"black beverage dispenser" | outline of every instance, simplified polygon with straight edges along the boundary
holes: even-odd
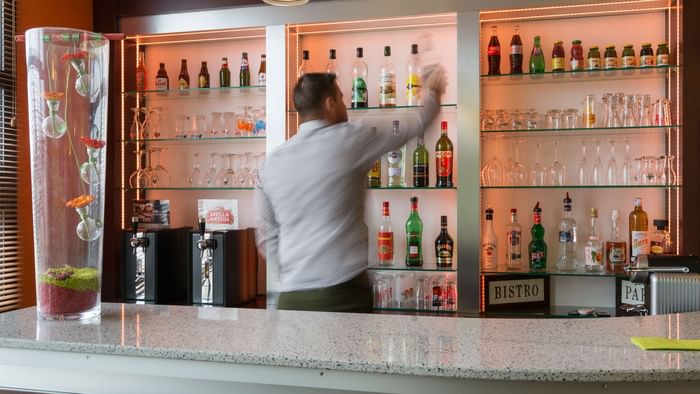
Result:
[[[257,289],[257,251],[255,243],[255,234],[253,229],[226,230],[207,232],[205,218],[199,218],[199,232],[191,232],[191,260],[192,264],[191,291],[193,304],[198,305],[225,306],[240,306],[255,300]]]
[[[190,284],[189,248],[188,235],[192,227],[138,231],[138,217],[132,217],[132,231],[124,231],[124,273],[123,292],[126,302],[186,305],[191,304]]]

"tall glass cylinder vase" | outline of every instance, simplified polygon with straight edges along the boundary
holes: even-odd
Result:
[[[78,319],[93,318],[100,314],[106,150],[109,41],[100,34],[80,30],[57,28],[34,28],[25,32],[28,86],[35,267],[38,317],[46,319]]]

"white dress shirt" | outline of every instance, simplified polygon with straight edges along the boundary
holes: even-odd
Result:
[[[364,219],[364,198],[368,171],[376,160],[389,151],[399,148],[410,139],[422,134],[437,114],[439,107],[431,91],[426,93],[424,106],[420,114],[401,116],[399,132],[393,133],[391,127],[377,129],[367,120],[330,124],[321,120],[308,121],[300,125],[297,134],[281,146],[269,153],[260,171],[260,185],[256,190],[257,242],[260,252],[267,257],[268,272],[277,275],[277,288],[267,290],[284,292],[328,287],[348,281],[363,272],[368,267],[368,231]]]

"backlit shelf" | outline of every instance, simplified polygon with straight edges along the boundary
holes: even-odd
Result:
[[[410,186],[404,187],[384,186],[379,187],[368,187],[367,190],[393,190],[397,191],[402,190],[457,190],[457,187],[437,187],[433,186],[423,187],[416,187]]]
[[[399,263],[391,265],[381,265],[377,263],[369,265],[368,270],[375,271],[404,271],[427,272],[455,272],[458,270],[454,264],[450,267],[437,267],[435,263],[429,264],[425,264],[421,266],[407,266],[403,263]]]
[[[448,314],[452,315],[457,314],[457,311],[448,311],[428,309],[403,308],[382,308],[375,307],[373,310],[380,313],[383,312],[401,312],[405,313],[428,314]]]
[[[148,138],[136,140],[131,139],[125,140],[121,140],[121,142],[133,144],[134,143],[154,143],[174,145],[187,145],[208,144],[219,143],[229,141],[257,141],[261,142],[266,140],[266,136],[229,136],[227,137],[214,137],[192,138]]]
[[[219,97],[226,97],[241,96],[245,97],[258,96],[264,97],[266,90],[266,86],[236,86],[234,87],[195,88],[185,89],[153,90],[137,91],[125,91],[121,92],[122,95],[135,97],[138,96],[149,98],[172,98],[176,99],[197,98],[204,96]]]
[[[626,278],[630,277],[624,273],[602,271],[604,272],[589,272],[582,268],[580,268],[574,271],[562,271],[555,267],[551,267],[544,270],[531,270],[527,267],[515,270],[507,270],[504,266],[500,266],[495,269],[482,269],[481,274],[486,276],[497,275],[535,276],[571,276],[594,277],[611,277]]]
[[[481,186],[481,189],[632,189],[636,188],[653,189],[667,189],[680,188],[682,185],[555,185],[533,186],[508,186],[503,185],[499,186]]]
[[[664,78],[674,72],[677,72],[680,66],[671,65],[669,66],[637,67],[631,68],[622,68],[594,70],[568,71],[555,72],[549,71],[542,73],[506,74],[494,75],[480,75],[481,83],[487,85],[533,84],[548,83],[562,83],[618,80],[628,80]]]
[[[412,113],[419,113],[424,106],[418,106],[398,105],[389,107],[371,106],[364,108],[347,108],[349,116],[363,114],[386,115]],[[457,103],[448,103],[446,104],[441,104],[440,107],[442,111],[457,110]],[[291,113],[296,113],[296,110],[291,110],[287,111]]]
[[[127,187],[125,188],[120,188],[123,190],[143,190],[141,191],[157,190],[185,191],[197,190],[202,191],[251,191],[256,188],[250,187],[153,187],[135,188]]]
[[[679,125],[669,125],[665,126],[645,126],[623,127],[604,127],[584,128],[580,127],[574,128],[567,128],[551,129],[547,128],[527,129],[519,129],[515,130],[511,129],[503,130],[481,130],[481,133],[487,134],[491,136],[498,133],[521,136],[573,136],[603,134],[608,135],[611,133],[622,134],[633,134],[641,132],[657,132],[661,133],[671,129],[677,129],[683,127]]]

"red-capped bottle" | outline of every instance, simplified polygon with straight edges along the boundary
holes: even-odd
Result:
[[[394,246],[393,237],[393,231],[390,218],[389,203],[388,201],[384,201],[382,205],[382,220],[378,228],[377,243],[378,260],[380,265],[392,265],[393,263]]]
[[[497,34],[497,26],[492,26],[492,35],[489,42],[487,52],[489,69],[488,71],[488,75],[500,75],[500,62],[501,58],[500,43]]]

